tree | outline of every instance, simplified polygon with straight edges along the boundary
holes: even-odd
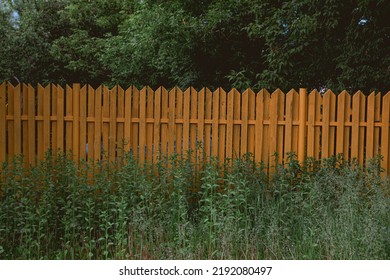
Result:
[[[390,78],[389,63],[389,38],[388,17],[390,4],[384,0],[325,0],[299,0],[295,1],[267,0],[113,0],[86,1],[82,0],[56,0],[50,1],[0,0],[0,34],[4,42],[1,46],[0,80],[9,80],[15,76],[26,82],[77,82],[97,84],[146,85],[172,87],[176,85],[183,87],[236,87],[242,90],[250,86],[256,90],[264,87],[273,90],[278,87],[285,91],[294,88],[304,87],[323,90],[330,88],[337,92],[346,89],[353,92],[359,89],[367,93],[373,90],[387,91]],[[19,15],[16,20],[12,16],[15,12]]]

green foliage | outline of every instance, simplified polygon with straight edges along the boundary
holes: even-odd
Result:
[[[221,164],[217,158],[195,163],[195,151],[185,156],[176,155],[168,159],[162,157],[155,165],[141,164],[129,153],[119,161],[111,164],[100,162],[91,165],[83,162],[76,166],[67,155],[54,155],[49,153],[39,166],[26,168],[21,157],[17,157],[11,162],[4,162],[1,167],[0,180],[0,259],[389,259],[390,245],[389,239],[390,221],[390,183],[389,179],[380,177],[380,158],[375,158],[365,170],[339,156],[319,162],[310,159],[303,164],[299,164],[294,154],[290,154],[287,162],[283,165],[277,165],[271,179],[266,173],[263,165],[255,162],[251,154]]]
[[[187,87],[231,88],[236,86],[240,91],[252,86],[255,90],[265,87],[271,90],[279,88],[285,91],[300,87],[323,90],[330,88],[336,92],[346,89],[354,93],[359,89],[367,94],[374,90],[388,92],[389,72],[389,33],[387,19],[390,9],[389,1],[358,0],[338,1],[334,0],[322,1],[301,0],[297,1],[243,0],[162,1],[110,0],[88,1],[83,0],[25,1],[12,1],[0,0],[0,34],[2,41],[0,48],[0,81],[6,80],[36,83],[54,82],[65,83],[79,82],[97,85],[101,83],[144,86]]]

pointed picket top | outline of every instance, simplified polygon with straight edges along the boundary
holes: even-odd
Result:
[[[271,97],[271,99],[273,95],[278,95],[281,96],[279,95],[284,94],[282,90],[279,88],[277,88],[273,93],[272,91]]]
[[[323,95],[323,97],[328,96],[335,96],[335,94],[332,90],[328,89]]]
[[[232,94],[237,93],[241,93],[234,87],[228,92],[228,96],[231,92]]]
[[[214,92],[214,93],[218,92],[219,94],[224,93],[226,94],[226,92],[222,87],[218,87]]]
[[[353,97],[358,96],[363,96],[364,97],[365,96],[363,92],[360,90],[358,90],[353,96]]]
[[[161,86],[157,88],[156,91],[157,93],[157,91],[162,93],[163,92],[167,92],[167,89],[163,86]],[[137,89],[134,85],[133,88],[137,90]]]
[[[289,92],[285,95],[287,96],[291,95],[296,96],[298,95],[298,92],[294,89],[289,90],[291,91],[287,91]]]
[[[44,88],[39,82],[37,85],[37,89],[40,90],[44,90]],[[67,87],[71,87],[69,86],[67,85]]]
[[[390,91],[389,91],[383,95],[383,100],[386,100],[390,98]]]
[[[346,96],[350,94],[345,90],[344,90],[338,95],[341,96]]]
[[[309,94],[309,96],[312,95],[321,96],[321,95],[317,89],[313,89]]]
[[[243,95],[254,95],[255,94],[253,90],[251,88],[247,88],[243,93]]]
[[[270,97],[270,94],[268,90],[264,88],[260,90],[256,95],[262,95],[263,97],[266,96]]]

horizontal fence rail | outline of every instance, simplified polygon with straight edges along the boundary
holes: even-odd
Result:
[[[322,94],[315,90],[308,93],[305,89],[291,90],[286,94],[279,90],[270,93],[264,89],[255,94],[250,88],[241,93],[234,89],[228,92],[220,88],[212,92],[206,88],[197,91],[191,87],[184,91],[176,87],[169,91],[162,87],[154,91],[148,86],[140,90],[134,87],[126,89],[116,86],[110,89],[105,86],[94,88],[88,85],[73,84],[64,88],[58,85],[50,84],[45,87],[38,84],[37,88],[25,84],[13,85],[5,82],[0,85],[0,162],[11,159],[17,154],[23,154],[26,164],[36,165],[48,150],[70,152],[75,160],[97,161],[105,159],[113,162],[127,152],[131,152],[142,162],[155,162],[161,155],[184,154],[191,150],[197,152],[196,158],[216,156],[222,161],[252,153],[256,161],[271,165],[275,162],[274,152],[278,153],[277,163],[284,163],[290,152],[295,152],[301,162],[309,156],[317,159],[326,158],[342,153],[345,159],[356,158],[360,165],[379,154],[383,156],[382,167],[389,173],[390,155],[389,144],[390,93],[383,95],[373,92],[367,96],[359,91],[352,95],[344,91],[336,94],[329,90]]]

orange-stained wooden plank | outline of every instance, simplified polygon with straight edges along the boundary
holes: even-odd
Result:
[[[242,156],[240,152],[240,148],[241,140],[240,142],[241,132],[241,126],[239,123],[241,120],[241,93],[236,90],[235,90],[233,96],[234,94],[234,99],[233,118],[233,122],[238,122],[238,124],[233,124],[233,158],[238,158]]]
[[[176,96],[176,87],[169,92],[169,100],[168,119],[169,117],[168,124],[168,157],[172,156],[175,152],[175,141],[176,137],[175,136],[176,132],[175,121],[176,123],[175,116]]]
[[[14,141],[14,151],[15,155],[20,155],[22,150],[22,142],[21,135],[22,131],[21,126],[22,128],[21,121],[21,87],[19,83],[14,89],[14,137],[13,135]]]
[[[88,107],[87,118],[91,120],[87,123],[87,139],[88,137],[87,143],[88,147],[87,152],[87,158],[89,163],[92,164],[94,157],[95,153],[94,146],[94,137],[95,117],[95,92],[94,88],[90,85],[88,85],[87,97],[88,101]]]
[[[270,93],[266,90],[264,90],[263,103],[264,101],[264,111],[263,118],[264,116],[264,121],[268,122],[268,125],[264,126],[263,127],[263,134],[262,161],[267,165],[269,165],[269,159],[270,155],[269,148],[269,132],[270,112],[270,101],[271,97]]]
[[[241,112],[241,122],[242,120],[241,127],[241,140],[240,155],[242,156],[246,154],[247,153],[248,137],[248,110],[249,94],[247,89],[241,96],[242,97]]]
[[[262,160],[263,135],[264,125],[263,123],[264,119],[264,89],[261,90],[261,91],[257,93],[256,98],[256,114],[255,135],[255,158],[256,162],[261,162]],[[228,106],[228,110],[230,110],[230,103]],[[229,117],[229,112],[228,115]]]
[[[336,149],[336,154],[343,154],[344,150],[344,146],[345,128],[345,115],[346,99],[346,95],[349,94],[345,91],[344,91],[338,95],[337,100],[338,104],[337,115],[337,128]]]
[[[375,157],[380,154],[380,135],[381,127],[379,126],[374,126],[374,157]],[[374,121],[377,125],[378,124],[381,122],[381,94],[379,93],[377,93],[375,97],[375,114]]]
[[[125,117],[124,130],[124,134],[125,152],[129,152],[132,146],[132,94],[133,88],[131,85],[125,92]]]
[[[28,131],[28,86],[27,84],[23,84],[22,89],[22,116],[24,119],[22,122],[22,152],[24,156],[24,161],[25,167],[28,167],[29,163],[29,149],[28,142],[29,138]]]
[[[285,121],[286,121],[285,130],[284,152],[284,154],[283,159],[286,163],[288,154],[292,151],[292,133],[293,113],[293,104],[294,94],[295,92],[292,88],[286,95],[286,112]]]
[[[359,155],[359,123],[361,99],[362,91],[357,91],[359,92],[355,93],[352,99],[352,128],[351,135],[352,133],[351,142],[351,156],[352,160],[354,158],[358,159]]]
[[[218,151],[219,133],[218,128],[219,130],[219,89],[217,89],[213,94],[212,113],[212,143],[211,148],[213,157],[217,157],[218,155]]]
[[[65,143],[65,148],[67,153],[71,153],[73,148],[72,142],[73,136],[73,122],[67,119],[66,123],[66,127],[65,138],[66,136]],[[73,89],[68,85],[66,85],[66,116],[67,118],[71,118],[73,113]]]
[[[390,142],[389,128],[390,122],[390,92],[389,92],[383,97],[382,108],[382,118],[381,127],[382,131],[381,136],[381,155],[383,156],[383,160],[381,163],[381,167],[386,171],[382,173],[383,177],[389,174],[390,174],[390,148],[389,150]]]
[[[150,109],[153,117],[153,91],[150,87],[146,87],[141,90],[140,95],[140,124],[139,128],[140,132],[139,136],[140,150],[140,157],[143,161],[148,159],[150,151],[149,148],[149,142],[151,145],[151,141],[153,141],[153,133],[150,139],[147,138],[149,137],[148,130],[148,125],[146,121],[150,114]]]
[[[362,125],[364,124],[362,123],[366,124],[366,113],[367,96],[365,95],[361,95],[360,101],[359,116],[359,128],[360,126],[359,133],[359,154],[358,161],[360,166],[364,166],[365,156],[365,150],[366,136],[365,138],[367,127]]]
[[[204,148],[206,157],[209,158],[211,155],[211,124],[210,124],[212,116],[212,92],[208,90],[206,90],[205,95],[205,129]]]
[[[51,85],[49,84],[44,88],[43,99],[43,150],[45,154],[50,148],[51,142],[50,115],[51,95]]]
[[[0,163],[4,162],[6,159],[6,83],[4,82],[0,84]]]
[[[109,101],[110,96],[108,87],[107,86],[103,86],[103,98],[102,119],[102,131],[103,155],[103,159],[110,160],[109,155],[109,127],[110,129],[109,119],[110,115],[109,114],[110,109],[109,104],[110,99]]]
[[[334,140],[333,139],[331,140],[329,135],[330,131],[330,110],[331,96],[333,93],[329,90],[324,94],[323,99],[323,111],[322,116],[323,114],[322,125],[322,150],[321,152],[322,158],[328,158],[330,154],[329,147],[329,142]]]
[[[345,126],[344,130],[345,132],[344,137],[343,152],[345,159],[350,159],[350,154],[351,138],[350,140],[351,132],[351,127],[349,126]],[[345,114],[344,118],[345,122],[351,122],[352,120],[351,118],[352,114],[351,105],[351,101],[352,99],[350,94],[348,93],[346,94],[345,103]]]
[[[14,120],[8,120],[8,121],[6,125],[8,130],[8,160],[11,161],[13,160],[15,154],[14,153],[14,148],[15,144],[14,139]],[[9,117],[13,118],[14,116],[14,88],[12,84],[8,82],[8,102],[6,106],[7,106],[7,117]]]
[[[279,92],[279,90],[277,90],[272,93],[270,103],[270,121],[269,130],[270,128],[269,135],[269,145],[270,149],[269,152],[270,152],[269,156],[270,156],[269,160],[271,164],[272,167],[275,163],[275,159],[274,155],[278,152],[277,149],[277,137],[278,129],[277,131],[278,119],[278,112],[279,114],[278,106],[278,102],[280,102],[279,97],[280,97]],[[271,173],[275,169],[271,167],[270,171]],[[280,157],[283,155],[277,155]]]
[[[36,155],[35,153],[36,149],[35,150],[36,144],[36,131],[35,126],[36,128],[35,115],[35,103],[36,105],[35,98],[35,92],[34,88],[30,85],[28,85],[28,144],[29,148],[28,152],[29,152],[28,156],[29,164],[31,165],[35,165]]]
[[[190,148],[191,152],[196,150],[197,142],[197,124],[196,122],[197,118],[198,100],[198,94],[196,90],[192,87],[190,87],[190,98],[191,102],[190,109],[191,109],[190,116],[191,121],[190,126]],[[193,158],[193,162],[195,160],[194,156]]]
[[[254,126],[255,119],[255,103],[256,105],[255,93],[250,89],[248,89],[248,94],[249,102],[248,100],[249,105],[248,112],[248,147],[247,152],[254,156],[255,150],[255,124]]]
[[[293,151],[297,157],[298,152],[298,148],[299,130],[299,96],[298,92],[294,91],[293,97],[292,108],[293,106],[292,113],[293,118],[292,133],[292,153]]]
[[[319,126],[315,126],[315,132],[314,130],[315,135],[314,137],[315,141],[314,146],[314,156],[317,160],[321,158],[320,156],[321,142],[321,127]],[[320,93],[319,92],[315,93],[317,94],[315,108],[315,121],[316,123],[320,123],[321,121],[321,111],[323,99]]]
[[[153,156],[152,152],[153,140],[153,123],[148,123],[147,121],[146,126],[146,158],[149,163],[152,163]],[[146,119],[153,119],[154,105],[154,91],[149,87],[147,87],[147,98]]]
[[[299,125],[298,146],[298,159],[301,164],[305,159],[306,157],[305,149],[306,143],[306,134],[307,126],[306,128],[307,112],[307,90],[303,88],[299,88]]]
[[[116,147],[117,143],[116,139],[117,117],[117,86],[114,86],[109,92],[109,104],[110,102],[109,109],[109,161],[113,163],[116,159]]]
[[[56,120],[50,120],[51,124],[51,148],[53,152],[55,159],[57,155],[57,146],[58,148],[57,142],[57,102],[58,96],[57,87],[55,84],[51,84],[51,116],[56,119]]]
[[[160,138],[161,126],[161,98],[162,88],[160,87],[155,91],[154,98],[154,129],[153,134],[154,132],[153,139],[153,163],[157,163],[160,157],[160,142],[161,136]]]
[[[331,139],[329,143],[329,149],[330,153],[329,156],[335,156],[336,154],[336,135],[337,123],[336,125],[332,125],[329,129],[329,138]],[[337,113],[336,110],[337,98],[336,94],[332,93],[330,96],[330,122],[336,122],[336,117]]]
[[[38,161],[40,161],[44,159],[44,140],[43,119],[43,109],[44,103],[43,105],[44,99],[44,89],[39,83],[38,85],[37,106],[37,116],[40,120],[37,120],[37,153]]]
[[[374,131],[375,111],[375,92],[373,92],[369,95],[368,99],[367,110],[367,123],[366,144],[366,160],[373,158],[374,154]]]
[[[182,155],[183,149],[182,151],[183,145],[183,123],[178,123],[176,120],[183,120],[183,93],[181,89],[177,87],[176,88],[176,100],[175,117],[175,121],[176,139],[175,138],[176,146],[176,152],[178,155]]]
[[[285,94],[280,90],[278,90],[278,95],[279,95],[277,107],[278,112],[277,125],[277,152],[279,156],[278,157],[278,164],[282,164],[283,160],[284,148],[284,132],[285,128],[282,122],[284,122],[285,116],[285,107],[284,109],[285,101]]]
[[[224,124],[220,124],[219,126],[218,147],[218,157],[221,163],[225,161],[225,157],[226,151],[225,152],[226,146],[225,148],[226,138],[226,125]],[[225,124],[226,120],[226,93],[221,87],[219,90],[219,121],[223,121]]]
[[[102,148],[102,86],[99,86],[95,91],[95,107],[94,114],[95,112],[94,127],[94,145],[93,143],[94,156],[93,158],[95,162],[101,160]]]
[[[233,157],[233,132],[234,122],[233,118],[234,110],[234,95],[235,89],[232,89],[227,95],[227,116],[226,137],[226,159],[232,159]]]
[[[168,108],[169,100],[168,92],[165,88],[161,88],[161,119],[165,121],[161,125],[161,154],[163,157],[168,155],[167,154],[168,134],[168,123],[166,123],[168,119]]]
[[[80,102],[79,106],[80,110],[80,138],[79,142],[80,144],[79,148],[80,152],[80,160],[82,161],[86,161],[87,138],[87,87],[85,84],[80,90]]]
[[[57,105],[57,134],[56,132],[57,140],[57,148],[59,152],[64,152],[64,101],[64,89],[60,86],[58,84],[57,89],[57,101],[56,99]]]
[[[137,158],[139,154],[139,104],[139,90],[135,87],[133,87],[133,93],[132,91],[133,96],[132,101],[132,131],[132,147],[133,155]],[[133,120],[138,118],[138,121]]]
[[[314,140],[315,142],[314,134],[315,116],[315,112],[316,106],[315,108],[317,94],[316,90],[314,90],[309,94],[308,101],[308,116],[307,137],[307,157],[314,157]]]
[[[122,122],[117,122],[117,156],[120,161],[120,163],[123,158],[124,152],[124,123]],[[125,98],[124,93],[124,89],[118,85],[117,90],[117,96],[118,100],[117,102],[118,106],[117,107],[117,115],[118,119],[124,119],[125,115],[124,112]]]
[[[73,158],[76,163],[78,163],[80,158],[80,98],[80,84],[74,82],[73,87],[73,139]]]
[[[205,92],[207,91],[211,91],[207,88],[203,88],[198,94],[198,138],[197,140],[200,145],[200,147],[204,148],[205,139],[204,136],[204,129],[205,109]],[[204,154],[203,155],[204,150],[200,148],[197,152],[197,157],[201,162],[205,159],[203,158]]]
[[[185,154],[189,152],[190,138],[190,113],[191,109],[190,105],[191,97],[191,89],[189,88],[184,92],[183,99],[183,150]]]

